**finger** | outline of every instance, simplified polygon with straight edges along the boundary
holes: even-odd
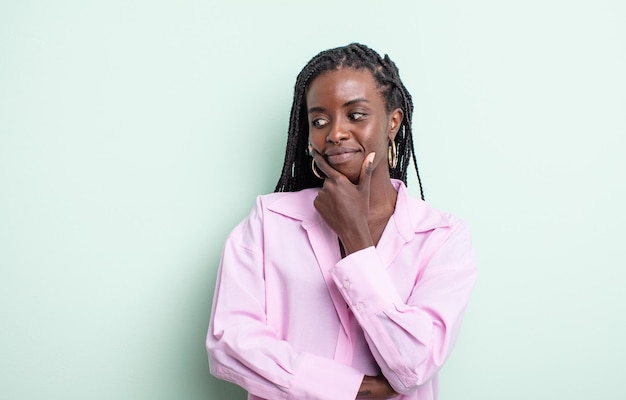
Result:
[[[362,165],[361,170],[359,181],[359,185],[358,185],[360,189],[369,191],[371,180],[372,173],[373,169],[373,162],[375,157],[375,153],[373,152],[367,155],[364,160]]]
[[[311,148],[311,154],[314,159],[317,166],[325,175],[329,178],[337,179],[343,176],[340,172],[333,168],[317,150]]]

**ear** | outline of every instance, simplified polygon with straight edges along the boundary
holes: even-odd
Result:
[[[400,128],[403,118],[403,112],[401,108],[397,108],[389,114],[389,129],[388,134],[389,140],[394,140],[396,135]]]

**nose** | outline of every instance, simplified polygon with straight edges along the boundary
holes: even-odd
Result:
[[[336,144],[334,145],[339,145],[341,141],[346,139],[349,137],[349,133],[347,129],[343,125],[343,124],[339,122],[335,122],[328,133],[327,137],[327,141]]]

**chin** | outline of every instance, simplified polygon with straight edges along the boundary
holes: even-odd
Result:
[[[352,160],[352,162],[333,166],[336,170],[348,178],[352,183],[358,183],[360,176],[363,159],[357,160]]]
[[[349,172],[345,172],[341,171],[353,184],[357,184],[359,183],[360,175],[360,169],[358,172],[354,173],[353,171]]]

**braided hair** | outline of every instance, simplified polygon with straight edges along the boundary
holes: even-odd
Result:
[[[393,61],[386,54],[383,58],[375,51],[362,44],[354,43],[346,46],[322,51],[310,60],[297,77],[295,87],[288,132],[288,139],[282,172],[275,189],[276,192],[290,192],[313,187],[321,187],[323,182],[314,175],[311,168],[311,157],[308,153],[308,139],[309,131],[305,97],[308,86],[315,78],[326,72],[346,68],[370,71],[384,100],[388,113],[397,108],[403,111],[404,117],[395,139],[397,151],[397,163],[395,168],[390,168],[390,177],[407,182],[407,170],[412,156],[418,180],[422,201],[424,195],[416,159],[411,128],[413,109],[412,98],[400,79],[398,69]]]

